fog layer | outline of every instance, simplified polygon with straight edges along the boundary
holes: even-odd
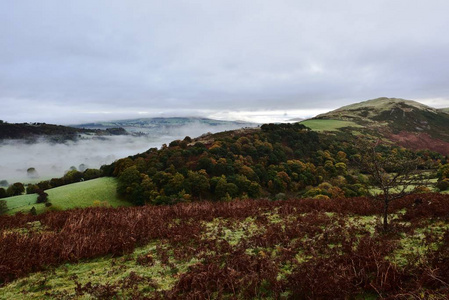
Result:
[[[117,159],[143,152],[153,147],[159,148],[162,144],[171,142],[176,139],[182,139],[187,135],[193,138],[207,132],[217,132],[226,130],[235,129],[235,126],[200,126],[194,124],[175,129],[167,129],[162,132],[140,137],[130,136],[115,136],[83,139],[57,144],[42,139],[38,142],[30,144],[23,140],[9,140],[0,144],[0,181],[6,180],[11,184],[15,182],[36,182],[54,177],[60,177],[73,166],[80,170],[80,165],[84,164],[88,168],[98,168],[102,165],[111,163]],[[30,168],[35,168],[37,176],[26,171]]]

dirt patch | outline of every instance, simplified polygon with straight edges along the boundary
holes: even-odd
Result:
[[[427,149],[438,152],[444,155],[449,155],[449,143],[438,139],[433,138],[426,133],[415,133],[403,131],[397,134],[391,134],[387,137],[395,142],[404,147],[413,149],[418,150],[422,150]]]

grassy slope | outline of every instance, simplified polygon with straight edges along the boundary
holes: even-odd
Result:
[[[307,120],[300,122],[300,123],[316,131],[336,131],[341,128],[346,127],[363,127],[351,121],[336,120],[314,119],[309,119],[311,120]]]
[[[68,209],[78,207],[85,207],[92,206],[94,201],[108,202],[113,207],[130,205],[128,203],[118,198],[115,191],[117,183],[115,178],[108,177],[104,177],[83,182],[76,183],[55,188],[46,191],[49,196],[48,198],[53,205],[61,209]],[[24,195],[6,198],[4,199],[8,202],[9,214],[13,214],[20,211],[27,212],[34,206],[37,210],[38,213],[43,212],[45,208],[44,204],[35,204],[37,196],[35,193],[30,195]]]

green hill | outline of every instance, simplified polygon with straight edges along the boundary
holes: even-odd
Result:
[[[449,115],[443,110],[439,110],[414,101],[395,98],[387,98],[383,97],[349,105],[334,110],[327,113],[321,114],[312,119],[316,127],[321,122],[329,122],[329,120],[351,122],[364,128],[362,133],[376,136],[387,139],[402,146],[414,149],[428,149],[439,152],[443,154],[449,154],[449,133],[447,129],[449,126]]]
[[[365,126],[386,126],[395,131],[399,131],[403,130],[417,132],[428,132],[432,134],[445,136],[449,138],[448,134],[442,134],[442,131],[446,131],[449,121],[449,116],[434,108],[425,105],[415,101],[407,100],[396,98],[378,98],[342,107],[330,112],[316,116],[314,119],[331,119],[352,121]]]
[[[127,206],[130,204],[119,199],[116,194],[116,189],[117,183],[115,178],[106,177],[86,181],[67,185],[47,190],[49,200],[52,204],[53,209],[69,209],[78,207],[82,208],[92,206],[95,204],[100,205],[105,205],[106,202],[113,207],[122,206]],[[8,213],[13,214],[19,212],[29,212],[34,205],[38,213],[45,212],[45,204],[36,204],[37,195],[35,194],[5,198],[9,209]]]

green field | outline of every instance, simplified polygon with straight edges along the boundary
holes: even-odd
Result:
[[[91,206],[100,202],[104,203],[105,202],[114,207],[121,206],[128,206],[129,203],[119,199],[116,194],[116,189],[117,183],[115,178],[109,177],[104,177],[83,182],[76,183],[55,188],[47,190],[49,201],[53,204],[53,208],[63,209],[80,208]],[[20,211],[23,212],[29,212],[34,205],[38,213],[45,212],[45,204],[36,204],[37,194],[32,194],[30,195],[24,195],[6,198],[9,211],[7,212],[10,214],[14,214]]]
[[[307,120],[300,122],[300,123],[312,129],[312,130],[321,132],[322,131],[336,131],[344,127],[363,127],[351,121],[336,120],[318,119],[309,119],[311,120]]]

